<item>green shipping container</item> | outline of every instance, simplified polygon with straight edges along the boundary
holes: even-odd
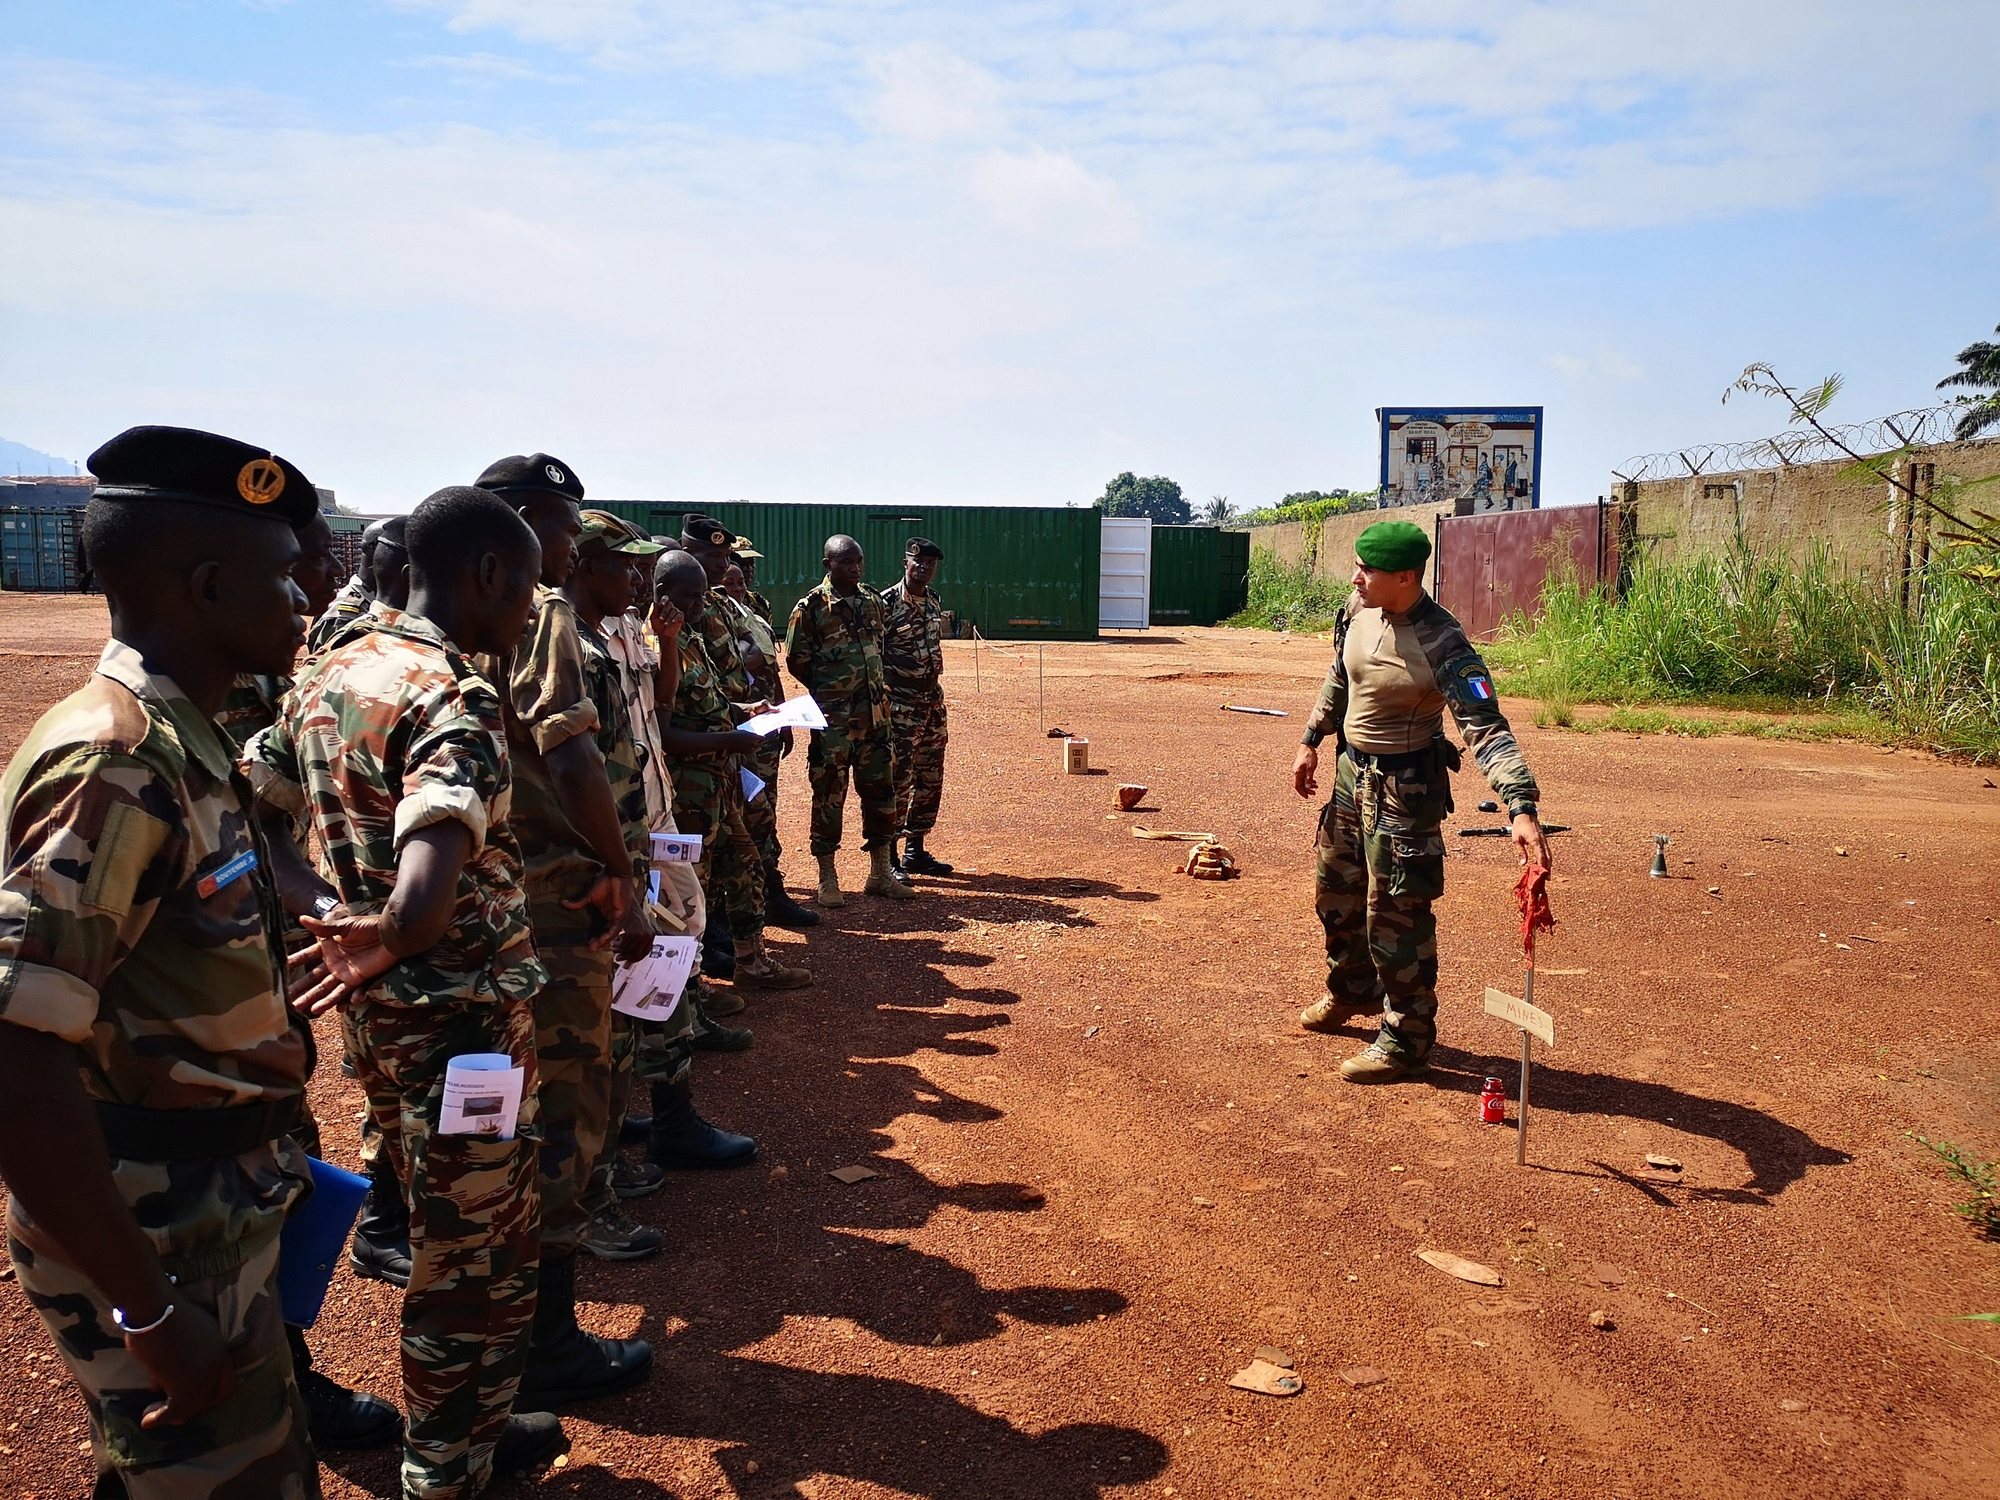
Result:
[[[735,502],[706,507],[723,525],[750,538],[762,555],[757,588],[771,599],[781,627],[794,604],[823,579],[823,547],[828,535],[854,536],[864,549],[866,582],[879,590],[900,578],[905,542],[920,535],[937,543],[946,554],[934,586],[965,636],[974,628],[991,639],[1096,640],[1098,633],[1101,536],[1099,514],[1090,507],[874,506]],[[684,508],[646,502],[597,502],[656,535],[679,535]]]
[[[1219,533],[1218,557],[1220,572],[1218,588],[1218,621],[1230,619],[1247,607],[1250,546],[1250,533],[1246,530],[1224,530]]]
[[[1210,526],[1156,526],[1152,527],[1152,568],[1150,619],[1152,624],[1213,626],[1220,617],[1220,581],[1222,575],[1218,529]]]

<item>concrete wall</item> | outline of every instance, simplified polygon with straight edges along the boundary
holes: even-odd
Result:
[[[1251,529],[1251,549],[1270,551],[1281,565],[1293,566],[1310,558],[1314,575],[1343,583],[1355,568],[1354,540],[1364,528],[1382,519],[1403,519],[1430,531],[1436,516],[1453,514],[1455,503],[1448,501],[1433,504],[1333,515],[1315,524],[1294,522]]]
[[[1901,552],[1901,514],[1891,509],[1892,489],[1886,481],[1851,473],[1851,463],[1840,460],[1793,467],[1710,474],[1626,485],[1616,481],[1610,493],[1635,509],[1634,524],[1627,532],[1638,556],[1674,561],[1727,550],[1739,531],[1756,550],[1805,560],[1821,542],[1857,572],[1880,573],[1898,568]],[[2000,474],[2000,440],[1940,445],[1922,452],[1915,461],[1932,464],[1941,501],[1949,477],[1970,481]],[[1993,486],[1972,491],[1968,503],[1991,511]]]

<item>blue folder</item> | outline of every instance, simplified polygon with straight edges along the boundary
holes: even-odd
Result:
[[[316,1321],[329,1288],[334,1269],[341,1256],[369,1186],[369,1179],[309,1156],[313,1190],[302,1206],[293,1212],[282,1231],[277,1281],[284,1322],[297,1327],[310,1327]]]

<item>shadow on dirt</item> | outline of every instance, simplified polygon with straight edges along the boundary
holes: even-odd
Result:
[[[1750,1106],[1686,1092],[1654,1082],[1561,1068],[1537,1062],[1533,1070],[1532,1109],[1642,1119],[1710,1138],[1743,1154],[1750,1168],[1750,1180],[1736,1188],[1642,1181],[1605,1166],[1604,1174],[1633,1186],[1663,1206],[1680,1198],[1765,1206],[1814,1167],[1848,1165],[1852,1156],[1822,1144],[1796,1126]],[[1469,1053],[1441,1045],[1434,1055],[1428,1079],[1435,1088],[1478,1094],[1487,1075],[1517,1079],[1519,1059]]]

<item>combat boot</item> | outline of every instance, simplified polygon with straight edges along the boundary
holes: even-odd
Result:
[[[407,1288],[412,1269],[408,1209],[388,1153],[382,1150],[371,1167],[371,1180],[351,1243],[349,1257],[351,1269],[362,1277],[380,1280],[399,1288]]]
[[[492,1477],[496,1480],[544,1466],[569,1448],[569,1443],[558,1419],[548,1412],[522,1412],[510,1414],[494,1447]]]
[[[765,908],[766,925],[795,930],[803,930],[817,925],[821,919],[818,914],[794,901],[786,890],[778,866],[774,863],[765,866],[766,903]]]
[[[743,998],[732,991],[711,988],[697,977],[692,982],[684,1003],[692,1003],[698,1024],[702,1018],[715,1018],[739,1014],[747,1007]]]
[[[1340,1071],[1344,1080],[1359,1083],[1386,1083],[1426,1073],[1428,1066],[1428,1055],[1411,1057],[1378,1039],[1360,1052],[1342,1061]]]
[[[906,850],[901,861],[902,868],[910,875],[943,876],[953,874],[954,867],[930,854],[925,847],[925,835],[912,833],[906,836]]]
[[[643,1259],[656,1254],[663,1248],[664,1236],[659,1229],[637,1223],[614,1205],[607,1205],[593,1216],[582,1239],[581,1248],[600,1259],[618,1261]],[[665,1172],[650,1162],[644,1167],[664,1183]]]
[[[808,969],[785,966],[767,951],[760,934],[736,939],[735,946],[737,986],[767,989],[792,989],[808,987],[814,982]]]
[[[664,1168],[722,1168],[748,1165],[754,1158],[758,1148],[754,1139],[722,1130],[703,1119],[693,1106],[690,1080],[683,1078],[677,1083],[652,1085],[655,1126],[648,1151],[649,1160]]]
[[[643,1160],[633,1160],[615,1152],[611,1174],[611,1186],[615,1197],[620,1200],[631,1200],[650,1195],[664,1185],[664,1174],[652,1164]],[[621,1131],[621,1142],[628,1140],[642,1144],[651,1138],[651,1115],[643,1116],[645,1132],[630,1138]]]
[[[514,1405],[521,1412],[546,1411],[625,1390],[643,1381],[650,1372],[654,1354],[646,1341],[601,1338],[583,1331],[576,1321],[576,1251],[543,1259],[526,1369]]]
[[[1340,1021],[1344,1016],[1362,1012],[1370,1007],[1326,993],[1299,1013],[1299,1022],[1304,1029],[1323,1032],[1334,1032],[1340,1030]]]
[[[840,887],[836,864],[836,855],[830,852],[816,857],[819,870],[819,883],[815,898],[821,908],[836,909],[844,906],[845,899]]]
[[[869,894],[887,899],[912,899],[915,895],[906,882],[907,877],[899,879],[890,866],[892,847],[884,843],[871,850],[871,873],[863,889]]]
[[[308,1432],[316,1448],[357,1450],[385,1446],[400,1439],[403,1418],[396,1407],[367,1393],[345,1387],[315,1369],[302,1329],[288,1323],[285,1328],[299,1391],[306,1411]]]
[[[702,959],[700,971],[703,976],[728,981],[734,974],[734,961],[729,924],[726,912],[718,904],[709,908],[702,938]]]
[[[690,1046],[695,1050],[714,1052],[737,1052],[749,1050],[754,1042],[754,1033],[750,1027],[732,1027],[716,1022],[698,1008],[694,1014],[694,1024],[690,1038]]]

